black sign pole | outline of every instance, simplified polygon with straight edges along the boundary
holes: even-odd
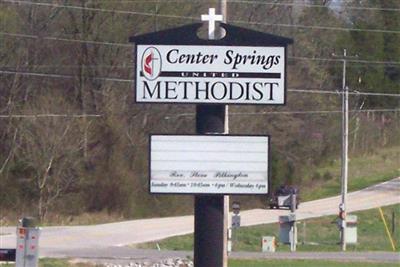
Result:
[[[224,263],[224,195],[195,195],[194,236],[194,267],[222,267]],[[197,134],[207,134],[224,133],[225,105],[198,105],[196,108],[196,130]]]

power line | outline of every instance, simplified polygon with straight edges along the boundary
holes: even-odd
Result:
[[[0,118],[86,118],[91,117],[95,118],[102,117],[102,115],[100,114],[10,114],[8,115],[0,114]]]
[[[31,35],[27,34],[16,33],[4,32],[0,32],[0,35],[4,35],[19,38],[26,38],[47,40],[56,41],[71,42],[82,43],[86,43],[98,45],[116,46],[121,47],[127,47],[132,48],[132,44],[119,43],[115,42],[97,41],[90,40],[74,39],[56,37],[46,36]],[[352,63],[369,64],[379,64],[396,65],[400,65],[400,61],[383,61],[356,59],[350,59],[347,61]],[[342,62],[342,59],[327,58],[313,57],[306,57],[293,56],[287,58],[290,59],[298,60],[317,61],[338,62]]]
[[[70,69],[83,67],[92,68],[106,68],[127,69],[131,69],[135,67],[132,65],[107,65],[103,64],[91,65],[86,64],[84,65],[74,64],[70,65],[64,64],[60,65],[54,64],[31,64],[27,65],[18,65],[20,66],[12,65],[4,65],[1,67],[10,68],[28,68],[32,67],[37,68],[50,68],[52,69],[57,68],[61,68],[65,69],[72,68]],[[358,63],[357,60],[347,60],[356,65],[357,63],[364,64],[373,64],[400,65],[400,62],[390,61],[377,61],[361,60]],[[301,60],[310,61],[319,61],[338,62],[342,62],[342,60],[338,59],[321,58],[309,57],[302,57]],[[290,57],[289,55],[288,59],[293,59],[297,61],[298,57]],[[346,67],[355,67],[353,64]]]
[[[196,21],[200,21],[200,19],[195,17],[161,14],[158,14],[146,12],[142,12],[119,10],[99,8],[83,7],[71,5],[62,5],[49,3],[37,2],[33,2],[17,0],[1,0],[4,2],[13,4],[36,5],[41,6],[63,8],[67,8],[79,10],[84,10],[100,12],[105,12],[121,14],[136,15],[150,16],[170,18],[179,19],[187,19]],[[237,20],[231,20],[232,23],[255,25],[263,25],[281,27],[290,27],[302,29],[316,29],[323,30],[346,31],[369,32],[379,33],[383,33],[400,34],[400,31],[389,30],[379,29],[371,29],[351,28],[341,27],[319,26],[311,25],[289,24],[270,23],[262,22],[252,22]]]
[[[340,110],[310,110],[308,111],[276,111],[254,112],[233,112],[229,113],[229,116],[251,116],[255,115],[259,116],[270,115],[325,115],[336,114],[340,114],[343,112]],[[349,112],[353,113],[384,112],[399,112],[400,110],[400,109],[361,109],[357,110],[350,110]],[[194,117],[196,113],[183,113],[181,114],[169,116],[165,116],[165,119],[179,118],[184,117]]]
[[[306,93],[323,94],[330,94],[339,95],[342,93],[338,91],[325,90],[307,89],[302,89],[290,88],[286,90],[290,91],[288,92],[302,93]]]
[[[48,68],[53,69],[57,68],[64,69],[71,69],[84,67],[89,68],[106,68],[127,69],[131,69],[135,67],[133,65],[129,66],[125,65],[105,65],[101,64],[95,65],[91,65],[81,64],[83,65],[74,64],[70,65],[66,64],[59,65],[55,64],[31,64],[27,65],[2,65],[3,68],[9,68],[13,69],[22,68]]]
[[[290,27],[302,29],[314,29],[323,30],[344,31],[366,32],[379,33],[383,33],[400,34],[400,31],[389,30],[379,29],[370,29],[352,28],[340,27],[322,26],[312,25],[290,24],[269,23],[265,22],[253,22],[249,21],[233,20],[235,21],[230,21],[233,23],[255,25],[275,26],[280,27]]]
[[[278,111],[258,112],[244,112],[230,113],[230,115],[240,116],[255,115],[264,115],[285,114],[289,114],[287,115],[296,114],[340,114],[343,112],[340,110],[315,110],[311,111]],[[365,109],[361,110],[350,110],[349,112],[355,113],[372,112],[399,112],[400,110],[400,109]]]
[[[294,6],[312,8],[334,8],[341,7],[345,9],[356,10],[364,10],[385,11],[400,11],[400,8],[393,8],[371,7],[362,7],[342,5],[338,4],[332,3],[328,5],[310,4],[302,3],[292,3],[270,2],[261,1],[239,0],[230,0],[227,4],[237,4],[235,3],[244,4],[258,4],[262,5],[285,6]],[[194,2],[201,3],[205,0],[96,0],[96,2],[102,2],[122,4],[128,3],[129,4],[134,4],[138,3],[143,4],[143,3],[156,4],[183,3],[188,3],[192,4]]]
[[[288,91],[291,92],[306,93],[325,94],[330,94],[341,95],[344,93],[338,90],[325,90],[307,89],[303,89],[289,88]],[[379,96],[396,97],[400,97],[400,94],[383,93],[363,92],[357,91],[353,91],[348,93],[350,94],[348,95],[360,95]]]
[[[89,117],[94,118],[98,118],[104,116],[101,114],[0,114],[0,118],[4,119],[9,118],[7,119],[14,118],[34,118],[32,119],[39,118],[85,118]],[[228,114],[231,116],[270,115],[277,115],[281,114],[285,115],[308,114],[332,114],[341,113],[341,110],[314,110],[310,111],[279,111],[257,112],[241,112],[243,113],[238,112]],[[384,112],[400,112],[400,109],[365,109],[361,110],[351,110],[350,112],[358,113],[361,112],[379,112],[377,113]],[[165,119],[170,119],[174,117],[190,117],[195,116],[195,113],[185,113],[177,115],[167,116],[166,115]]]
[[[377,96],[389,96],[400,97],[400,94],[381,93],[365,92],[354,91],[356,90],[352,91],[354,92],[349,92],[349,94],[356,95],[360,95]]]
[[[296,6],[300,7],[317,8],[326,8],[339,7],[343,7],[344,9],[359,10],[365,10],[384,11],[400,11],[400,9],[398,8],[391,8],[365,7],[349,6],[345,6],[332,3],[329,5],[308,4],[304,3],[289,3],[271,2],[243,0],[231,0],[228,2],[233,3],[255,4],[269,5],[280,6]]]
[[[55,78],[70,79],[74,79],[78,76],[70,75],[58,74],[44,73],[28,72],[18,71],[0,70],[0,74],[13,75],[17,74],[20,75],[28,76],[45,77]],[[96,80],[112,81],[119,82],[129,82],[129,83],[133,82],[133,80],[127,79],[108,77],[88,76],[86,77]]]
[[[123,47],[127,47],[131,48],[133,44],[118,43],[114,42],[98,41],[87,40],[75,39],[56,37],[46,36],[42,36],[26,34],[16,33],[4,32],[0,32],[1,35],[3,35],[20,38],[27,38],[43,40],[60,41],[66,42],[85,43],[99,45],[118,46]]]
[[[113,2],[118,4],[131,3],[133,4],[138,3],[143,4],[141,3],[160,4],[179,3],[190,3],[192,4],[194,2],[206,2],[203,0],[96,0],[96,2],[104,2],[108,3]],[[208,1],[211,2],[211,0]]]
[[[182,19],[199,20],[198,18],[183,16],[163,14],[158,14],[147,12],[132,11],[124,10],[119,10],[100,8],[86,7],[71,5],[63,5],[50,3],[38,2],[33,2],[18,0],[1,0],[4,2],[13,4],[30,5],[42,6],[46,7],[65,8],[73,9],[78,10],[83,10],[99,12],[103,12],[120,14],[131,15],[154,16],[169,18]]]
[[[354,59],[347,59],[348,62],[356,63],[375,64],[381,64],[396,65],[400,65],[400,61],[382,61],[372,60]],[[288,57],[288,59],[303,60],[319,61],[336,62],[340,62],[344,61],[341,59],[329,58],[311,57],[307,57],[291,56],[293,57]]]
[[[22,71],[6,70],[0,70],[0,74],[11,75],[17,75],[15,74],[26,76],[46,77],[53,78],[70,79],[74,79],[78,76],[71,75],[57,74],[48,73],[26,72]],[[306,93],[325,94],[330,94],[341,95],[342,92],[334,90],[321,90],[309,88],[307,89],[292,88],[288,88],[288,92]],[[105,77],[89,76],[87,77],[96,80],[112,81],[116,82],[131,83],[136,82],[132,79],[128,79],[109,77]],[[379,96],[396,97],[400,97],[400,94],[383,93],[363,92],[357,91],[353,91],[348,94],[355,95],[362,95]]]

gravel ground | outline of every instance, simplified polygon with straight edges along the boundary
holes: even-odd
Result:
[[[72,261],[75,262],[87,262],[101,264],[107,267],[184,267],[194,266],[192,260],[193,256],[193,252],[177,251],[139,250],[123,248],[114,248],[109,251],[113,256],[107,257],[105,251],[92,251],[91,256],[87,257],[82,256]],[[388,263],[400,263],[400,254],[396,252],[279,252],[273,253],[251,252],[234,252],[228,257],[231,259],[268,260],[327,260],[346,263],[355,262]],[[82,252],[89,256],[89,251]]]
[[[192,261],[188,259],[182,258],[169,258],[160,261],[140,260],[122,260],[124,259],[116,260],[112,260],[111,262],[106,260],[92,260],[84,259],[86,260],[79,259],[71,261],[75,263],[88,262],[93,263],[100,264],[106,267],[192,267],[194,266]]]

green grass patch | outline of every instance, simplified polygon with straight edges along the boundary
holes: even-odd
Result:
[[[257,261],[243,260],[229,260],[229,267],[277,267],[275,266],[283,267],[322,267],[320,266],[327,267],[340,267],[344,266],[359,267],[398,267],[398,264],[382,263],[377,263],[349,262],[344,263],[342,262],[327,261],[313,260],[262,260]]]
[[[340,251],[339,240],[339,231],[335,223],[336,217],[335,215],[301,221],[298,225],[298,251]],[[358,216],[358,244],[354,245],[348,245],[348,251],[392,251],[392,248],[379,213],[378,208],[354,213],[352,213]],[[279,225],[277,223],[248,227],[243,227],[233,232],[233,251],[261,251],[261,240],[262,236],[279,236]],[[183,236],[170,238],[155,242],[136,245],[136,247],[150,249],[155,249],[158,242],[161,249],[172,250],[193,250],[193,234]],[[385,217],[390,231],[392,228],[392,214],[394,211],[395,219],[395,231],[392,236],[394,238],[396,250],[400,252],[400,204],[383,207]],[[289,245],[280,244],[276,251],[289,251]]]
[[[349,164],[348,187],[348,191],[354,191],[362,189],[372,185],[386,181],[400,176],[400,147],[391,147],[382,149],[373,154],[360,156],[352,158],[350,154]],[[336,160],[325,166],[321,166],[312,173],[305,173],[303,176],[304,183],[300,193],[302,201],[313,200],[340,194],[341,178],[341,160]],[[311,177],[318,177],[318,179],[314,179]]]
[[[66,225],[70,226],[83,225],[91,225],[109,223],[123,221],[126,219],[116,213],[112,213],[105,211],[98,211],[100,212],[83,213],[76,215],[64,215],[53,212],[51,212],[47,215],[45,220],[41,222],[36,221],[37,225],[43,227],[52,226],[57,226]],[[12,212],[8,212],[6,217],[0,220],[0,226],[15,226],[19,219],[24,216]]]
[[[355,157],[350,154],[349,168],[348,191],[354,191],[359,190],[375,184],[383,182],[400,176],[400,147],[397,146],[374,151],[374,153]],[[341,164],[340,160],[334,160],[324,165],[307,168],[306,172],[299,174],[302,178],[300,196],[301,202],[332,196],[340,195],[340,180]],[[116,222],[126,220],[121,214],[104,211],[98,212],[91,212],[74,215],[63,215],[57,212],[50,212],[46,220],[40,223],[40,226],[67,225],[91,225],[95,224]],[[11,210],[2,212],[7,215],[0,219],[0,226],[15,226],[16,222],[23,216]],[[173,215],[184,214],[184,207],[182,212],[176,211]],[[168,213],[172,211],[167,206],[164,210]],[[143,214],[139,211],[135,210],[135,214]],[[252,204],[247,207],[256,207]]]

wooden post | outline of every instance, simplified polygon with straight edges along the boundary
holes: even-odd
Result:
[[[396,224],[395,213],[396,212],[392,211],[392,227],[391,231],[393,236],[395,233],[396,228],[395,230],[395,228]]]

